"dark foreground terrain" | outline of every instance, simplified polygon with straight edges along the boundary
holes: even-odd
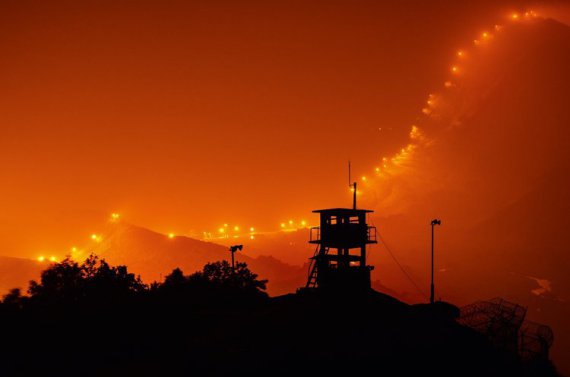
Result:
[[[241,263],[233,274],[229,265],[223,262],[206,265],[203,271],[187,276],[177,269],[160,284],[145,286],[123,267],[112,267],[94,258],[81,265],[67,260],[45,271],[40,282],[30,284],[29,297],[13,292],[5,297],[0,308],[1,323],[0,376],[117,376],[216,375],[416,375],[492,376],[532,375],[541,376],[556,375],[549,362],[525,366],[511,356],[493,349],[483,336],[454,322],[458,311],[454,306],[443,303],[410,306],[378,292],[325,292],[311,291],[271,298],[264,293],[264,284]]]

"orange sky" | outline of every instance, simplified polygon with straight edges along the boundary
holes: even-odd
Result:
[[[273,231],[287,218],[310,217],[309,211],[318,207],[344,205],[349,198],[346,192],[346,160],[352,158],[356,171],[368,169],[378,157],[396,152],[407,140],[410,125],[431,89],[442,84],[452,49],[490,19],[515,8],[511,3],[483,2],[468,6],[454,2],[411,3],[345,2],[192,2],[160,1],[35,2],[5,1],[0,6],[0,81],[0,106],[2,133],[0,140],[1,182],[0,245],[7,255],[35,255],[41,247],[64,248],[71,244],[64,234],[82,231],[112,211],[120,211],[129,221],[165,232],[189,233],[215,229],[224,222]]]
[[[351,158],[356,178],[371,174],[383,156],[392,156],[408,144],[411,125],[416,123],[428,137],[408,163],[381,185],[366,187],[361,203],[377,211],[374,220],[403,265],[420,284],[427,282],[429,219],[440,216],[444,223],[438,231],[437,292],[458,305],[498,295],[529,306],[529,318],[553,325],[559,336],[553,352],[560,357],[568,340],[569,293],[567,235],[570,194],[568,86],[569,34],[566,25],[544,22],[506,32],[479,49],[474,40],[516,11],[535,7],[568,24],[570,13],[548,8],[549,2],[497,1],[458,2],[302,1],[25,1],[1,1],[0,7],[0,255],[36,258],[39,254],[63,256],[74,245],[84,245],[92,232],[99,232],[113,211],[128,222],[166,233],[194,236],[218,229],[223,223],[273,232],[290,219],[317,222],[311,209],[350,205],[345,163]],[[300,264],[307,260],[305,239],[294,233],[250,247],[253,253],[269,253],[288,263]],[[370,261],[376,266],[373,277],[392,290],[413,290],[381,244],[372,249]],[[538,280],[548,282],[551,291],[535,294]],[[459,59],[456,50],[465,48],[467,56]],[[424,107],[434,110],[428,117],[421,114]],[[452,87],[442,86],[452,76]]]

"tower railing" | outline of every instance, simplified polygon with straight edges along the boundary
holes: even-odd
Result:
[[[377,228],[374,226],[367,226],[366,231],[366,240],[370,243],[377,243]],[[311,227],[310,230],[310,238],[309,242],[312,243],[319,243],[321,240],[321,227]]]
[[[320,242],[321,240],[321,238],[320,227],[311,227],[310,230],[310,241],[308,242],[313,243]]]
[[[368,242],[370,242],[377,243],[377,228],[374,226],[368,226],[367,231],[367,236]]]

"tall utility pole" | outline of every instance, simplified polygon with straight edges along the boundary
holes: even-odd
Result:
[[[431,221],[431,276],[430,297],[430,304],[433,304],[435,300],[434,277],[434,229],[435,225],[441,225],[441,220],[437,219],[435,219]]]

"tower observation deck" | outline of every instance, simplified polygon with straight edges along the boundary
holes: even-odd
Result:
[[[309,242],[318,246],[311,260],[306,288],[341,289],[369,289],[371,284],[370,279],[370,271],[374,268],[367,265],[367,245],[377,243],[376,234],[376,228],[367,224],[366,220],[367,214],[374,211],[369,210],[352,208],[333,208],[313,211],[320,214],[320,226],[311,228]]]

